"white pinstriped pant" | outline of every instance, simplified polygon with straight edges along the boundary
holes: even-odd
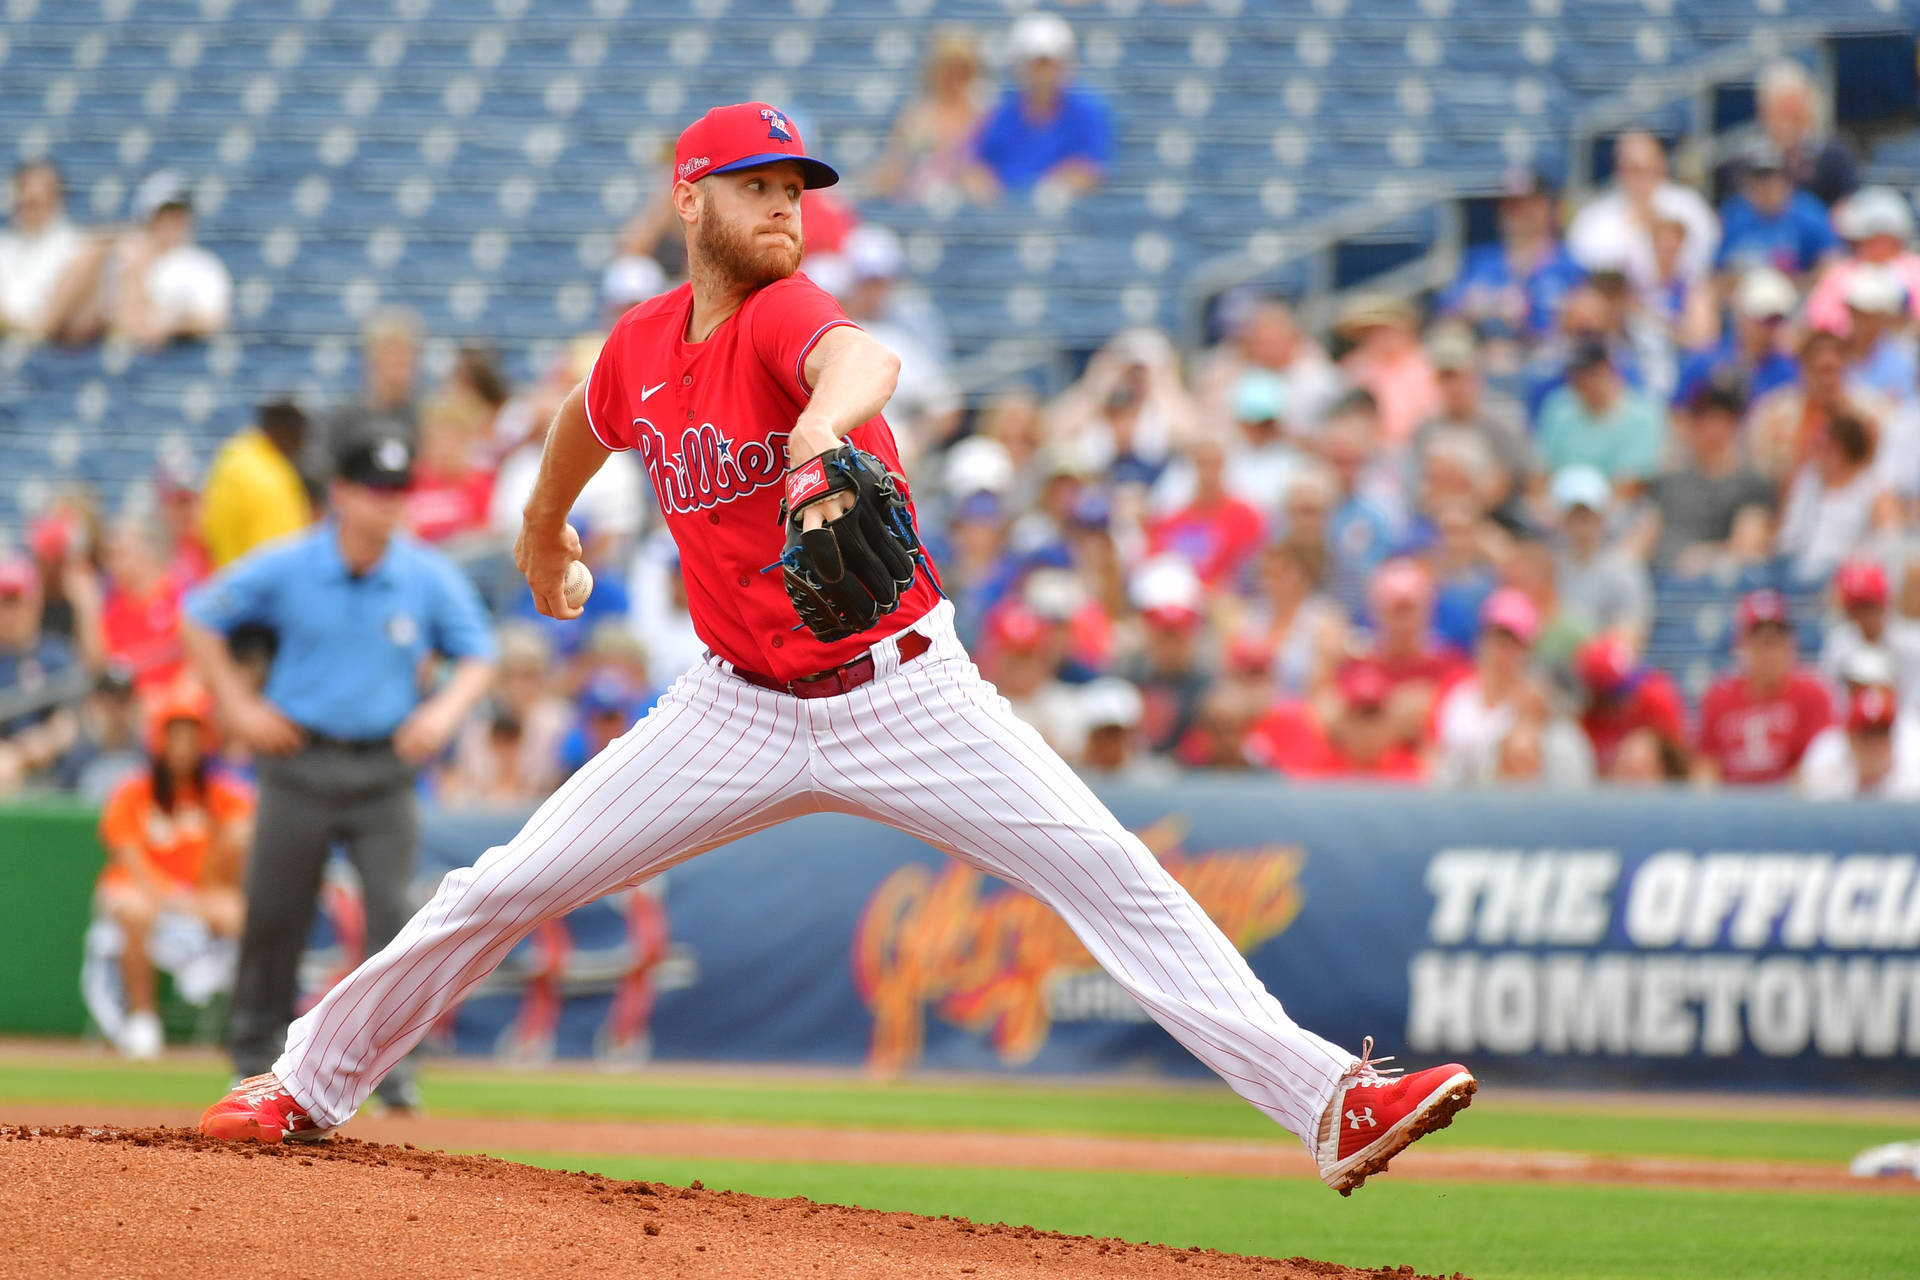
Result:
[[[944,601],[913,627],[934,641],[928,653],[901,667],[894,637],[874,646],[875,679],[839,698],[802,700],[749,685],[714,658],[682,676],[651,712],[552,795],[511,842],[446,875],[433,898],[383,951],[368,959],[293,1026],[274,1072],[318,1122],[343,1124],[442,1014],[459,1002],[538,924],[731,840],[803,813],[832,810],[868,817],[906,832],[1037,897],[1061,915],[1099,963],[1168,1031],[1258,1109],[1313,1147],[1318,1118],[1353,1056],[1295,1024],[1194,900],[979,675],[953,631],[951,606]]]

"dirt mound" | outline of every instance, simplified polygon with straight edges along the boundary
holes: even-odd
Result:
[[[1259,1277],[1263,1280],[1420,1280],[1409,1267],[1364,1271],[1302,1259],[1276,1260],[1064,1236],[1039,1230],[785,1200],[542,1169],[492,1159],[342,1139],[313,1145],[273,1147],[216,1143],[186,1128],[0,1127],[0,1272],[23,1275],[339,1277],[382,1274],[482,1277],[564,1272],[570,1276],[761,1278],[1026,1277]]]

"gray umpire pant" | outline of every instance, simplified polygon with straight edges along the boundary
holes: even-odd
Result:
[[[414,789],[416,773],[386,744],[374,745],[310,745],[291,755],[258,759],[259,791],[254,840],[246,877],[247,908],[228,1030],[229,1047],[236,1071],[243,1077],[267,1072],[283,1049],[293,1009],[299,961],[311,931],[325,866],[333,845],[343,843],[362,883],[366,956],[386,946],[412,914],[409,891],[417,854],[419,823]],[[411,1065],[402,1061],[379,1086],[378,1095],[394,1106],[412,1104]]]

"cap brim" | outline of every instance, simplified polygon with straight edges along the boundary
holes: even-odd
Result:
[[[763,153],[746,157],[709,170],[708,174],[731,172],[787,161],[798,164],[803,170],[805,189],[829,187],[838,184],[839,173],[830,166],[815,158],[782,153]]]

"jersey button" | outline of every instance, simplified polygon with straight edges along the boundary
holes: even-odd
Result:
[[[744,588],[748,586],[750,581],[747,575],[742,574],[737,577],[737,585]]]
[[[783,637],[776,636],[771,639],[771,647],[778,648],[782,647],[784,642]]]
[[[693,380],[690,375],[684,375],[682,380],[683,386],[690,386]]]
[[[720,522],[720,518],[717,513],[709,513],[708,518],[710,524],[716,525]]]

